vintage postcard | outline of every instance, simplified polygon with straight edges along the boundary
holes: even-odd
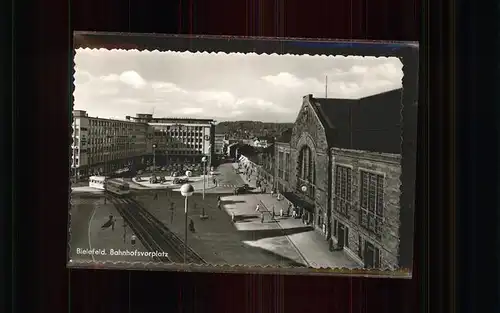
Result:
[[[201,48],[130,48],[130,38],[126,50],[101,44],[75,46],[74,63],[74,101],[72,108],[71,182],[69,237],[69,266],[99,266],[103,268],[133,268],[217,271],[378,274],[410,277],[413,261],[417,116],[417,72],[404,72],[416,66],[403,63],[417,61],[404,58],[382,44],[357,44],[356,49],[345,47],[335,55],[335,42],[329,53],[261,53],[242,51],[213,51],[218,39],[212,38],[211,54]],[[405,75],[416,76],[404,86]],[[302,44],[301,49],[316,49]]]

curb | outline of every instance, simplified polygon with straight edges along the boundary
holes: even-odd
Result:
[[[285,236],[291,244],[302,259],[306,265],[306,266],[311,268],[312,267],[308,260],[307,260],[303,254],[298,248],[291,238],[287,235],[285,235]],[[259,202],[264,208],[268,213],[272,213],[271,212],[263,202],[260,198],[259,201]],[[272,219],[277,223],[279,228],[284,231],[285,230],[278,220],[275,218]]]

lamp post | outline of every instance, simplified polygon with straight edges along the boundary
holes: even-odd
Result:
[[[203,190],[202,195],[203,201],[205,198],[205,189],[206,171],[206,166],[207,158],[205,155],[203,158],[202,156],[203,170]]]
[[[156,178],[155,170],[156,172],[156,152],[157,144],[153,144],[152,146],[153,150],[153,174]]]
[[[186,184],[182,185],[180,189],[181,195],[185,197],[185,232],[184,253],[184,263],[186,263],[187,242],[188,226],[188,197],[192,195],[194,192],[194,187],[190,184]]]
[[[302,185],[300,189],[305,195],[308,190],[308,187],[306,185]],[[304,219],[302,216],[302,221],[304,224]],[[303,207],[302,210],[304,209]]]

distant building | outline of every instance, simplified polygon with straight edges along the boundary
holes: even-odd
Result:
[[[134,121],[138,123],[146,123],[154,129],[152,142],[155,146],[154,151],[156,164],[163,165],[169,162],[200,162],[203,156],[207,156],[210,162],[214,155],[215,147],[215,121],[211,119],[199,119],[155,117],[151,114],[137,114],[136,117],[127,116],[126,119]]]
[[[392,269],[402,267],[411,268],[413,259],[413,216],[416,161],[416,106],[401,107],[402,90],[398,89],[368,97],[354,100],[314,98],[310,95],[304,97],[299,114],[291,132],[285,132],[275,143],[274,171],[276,187],[291,201],[306,210],[306,222],[322,233],[332,246],[343,250],[362,265],[369,267]]]
[[[252,145],[255,147],[260,148],[267,148],[269,145],[268,141],[265,139],[255,138],[253,141]]]
[[[224,151],[224,146],[225,134],[215,134],[214,145],[215,146],[214,153],[217,155],[221,155],[225,154]]]
[[[72,156],[71,165],[73,176],[80,177],[89,176],[93,174],[106,173],[137,164],[142,162],[142,156],[148,154],[148,150],[151,146],[148,140],[147,135],[149,126],[145,123],[136,123],[124,120],[109,119],[89,116],[85,110],[75,110],[73,113],[73,133]]]
[[[237,148],[241,146],[242,144],[238,142],[235,142],[228,145],[227,148],[226,154],[230,157],[232,158],[236,158],[237,156]]]

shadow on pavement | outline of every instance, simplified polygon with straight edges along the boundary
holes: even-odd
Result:
[[[236,223],[247,222],[251,221],[252,220],[260,219],[260,215],[252,214],[242,214],[240,215],[236,215],[234,220],[235,220]]]
[[[221,204],[224,205],[228,205],[240,203],[246,203],[246,201],[242,200],[221,200]]]
[[[276,253],[272,251],[265,249],[257,247],[252,246],[248,246],[250,247],[257,250],[261,250],[259,251],[264,254],[274,258],[282,263],[281,266],[292,267],[306,267],[306,265],[296,261],[292,259]]]
[[[245,240],[258,240],[266,238],[278,237],[285,236],[311,231],[314,229],[309,226],[304,226],[306,227],[301,227],[285,229],[272,229],[250,230],[241,230],[239,231],[244,241]]]

